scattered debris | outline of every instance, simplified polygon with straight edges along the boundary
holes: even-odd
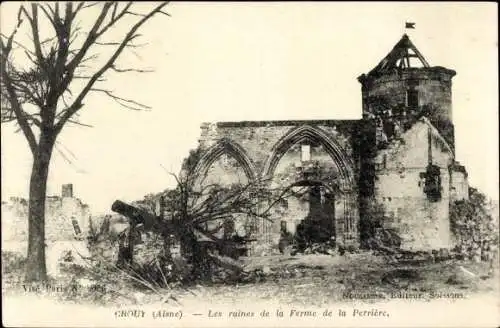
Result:
[[[345,249],[340,245],[336,245],[334,240],[329,240],[331,241],[320,243],[312,243],[308,245],[302,250],[295,247],[291,253],[291,255],[306,254],[304,255],[315,254],[321,254],[330,255],[334,256],[338,254],[343,255]]]

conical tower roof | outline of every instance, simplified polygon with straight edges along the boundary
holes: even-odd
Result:
[[[431,67],[426,60],[411,41],[406,33],[404,34],[400,41],[396,44],[386,57],[373,69],[367,75],[377,75],[387,73],[395,69],[402,69],[414,67]]]

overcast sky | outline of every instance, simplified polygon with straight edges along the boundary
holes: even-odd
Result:
[[[88,97],[80,120],[95,127],[66,127],[60,136],[58,148],[54,153],[48,185],[48,194],[59,194],[61,183],[73,183],[76,196],[89,204],[94,212],[106,212],[115,199],[130,201],[175,185],[167,171],[178,172],[183,157],[197,145],[201,121],[218,121],[305,119],[353,119],[361,117],[361,87],[355,78],[371,69],[388,53],[403,34],[405,21],[416,22],[416,30],[406,30],[413,42],[431,65],[442,66],[456,70],[457,74],[453,81],[453,116],[456,132],[456,158],[468,167],[471,186],[476,186],[493,198],[498,200],[498,107],[497,8],[495,3],[307,3],[170,3],[168,10],[172,17],[160,16],[149,22],[141,32],[143,41],[150,43],[138,51],[138,56],[127,52],[120,63],[155,68],[154,73],[110,76],[108,84],[117,94],[148,104],[153,110],[141,112],[127,110],[100,96]],[[12,196],[27,196],[32,157],[22,134],[14,134],[13,125],[2,125],[2,200]],[[1,6],[2,33],[10,33],[18,4],[9,3]],[[83,21],[92,19],[91,14],[82,17]]]

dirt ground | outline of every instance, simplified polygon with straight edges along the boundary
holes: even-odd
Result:
[[[446,261],[434,263],[390,263],[383,257],[367,253],[349,254],[342,256],[316,255],[284,256],[270,256],[246,259],[248,268],[263,268],[265,273],[261,281],[252,283],[231,286],[225,285],[199,286],[194,288],[198,295],[214,302],[232,302],[236,304],[244,300],[264,301],[271,300],[285,304],[304,304],[318,306],[334,303],[358,301],[367,302],[378,302],[384,299],[417,297],[423,301],[435,298],[466,298],[473,294],[494,293],[498,292],[498,268],[494,269],[494,274],[487,275],[491,272],[489,263],[474,263],[467,261]]]
[[[269,302],[284,304],[319,306],[336,303],[369,302],[378,302],[395,298],[403,298],[421,301],[427,301],[436,298],[467,298],[477,295],[493,295],[498,293],[498,266],[492,270],[491,263],[449,260],[438,262],[413,263],[393,262],[382,256],[376,256],[369,252],[340,255],[323,255],[271,256],[243,258],[246,269],[250,271],[257,269],[261,272],[257,279],[248,283],[206,283],[153,291],[147,288],[139,288],[124,284],[120,286],[104,282],[99,283],[103,288],[101,300],[106,304],[145,304],[165,302],[166,295],[172,295],[174,299],[166,299],[169,303],[181,305],[207,300],[211,303],[230,304]],[[93,293],[79,296],[76,302],[92,303],[96,300],[88,296]],[[15,292],[4,284],[2,292]]]
[[[102,281],[96,282],[104,289],[91,292],[80,290],[78,294],[69,297],[57,292],[41,295],[36,295],[9,288],[5,284],[6,278],[2,277],[5,320],[12,326],[26,325],[26,320],[36,327],[42,321],[53,327],[75,326],[75,318],[92,322],[112,322],[112,325],[144,326],[146,321],[135,321],[131,318],[119,321],[113,315],[116,311],[137,309],[150,315],[159,311],[182,311],[186,314],[182,322],[171,319],[155,320],[150,317],[147,325],[153,327],[199,327],[201,322],[215,326],[262,326],[267,322],[284,326],[300,327],[305,326],[330,327],[334,325],[347,326],[389,326],[389,317],[367,318],[350,316],[353,311],[383,310],[390,314],[392,326],[428,326],[437,326],[437,321],[450,326],[450,321],[455,326],[498,326],[498,266],[494,275],[490,274],[489,263],[474,263],[466,261],[445,261],[433,263],[393,263],[382,257],[367,252],[357,254],[335,255],[270,256],[244,259],[248,269],[259,269],[262,273],[259,280],[249,283],[227,284],[197,284],[186,288],[174,287],[154,291],[117,280],[113,283]],[[249,313],[259,313],[263,308],[271,312],[271,322],[252,317],[239,319],[210,319],[211,312],[227,313],[234,311]],[[326,308],[335,311],[343,309],[349,313],[347,317],[324,318],[321,314]],[[292,318],[292,312],[307,313],[318,310],[318,317]],[[31,309],[45,309],[37,312],[37,316],[19,316],[26,308],[27,303]],[[277,321],[275,314],[278,308],[285,312],[285,317]],[[71,277],[60,277],[50,283],[57,285]],[[441,299],[433,301],[437,294]],[[405,299],[404,303],[393,299]]]

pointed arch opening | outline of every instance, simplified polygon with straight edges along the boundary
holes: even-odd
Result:
[[[200,159],[194,170],[196,176],[195,181],[199,182],[201,180],[206,176],[211,165],[220,158],[224,154],[229,156],[236,160],[236,161],[244,172],[249,182],[255,181],[257,177],[255,171],[255,167],[253,162],[244,149],[237,143],[227,138],[223,138],[218,141],[212,146],[206,150],[204,154]]]
[[[286,188],[286,183],[293,182],[289,187],[302,186],[307,186],[306,197],[307,205],[295,204],[293,213],[286,219],[298,229],[302,225],[306,227],[313,227],[325,232],[328,238],[334,237],[336,241],[348,244],[355,244],[357,239],[357,225],[359,216],[357,206],[357,185],[354,173],[354,163],[345,149],[324,130],[316,126],[302,125],[291,129],[274,144],[262,172],[262,177],[269,182],[270,187]],[[316,155],[312,155],[312,148],[316,148],[321,145],[320,152],[324,152],[329,163],[325,163],[320,154],[316,161]],[[287,163],[298,160],[302,162],[298,167]],[[298,169],[296,175],[288,169],[290,165]],[[334,168],[333,172],[324,175],[323,169]],[[301,217],[304,213],[308,214],[297,224],[297,216]],[[275,225],[263,231],[274,231]],[[273,183],[275,179],[279,180],[278,184]],[[285,178],[282,178],[281,174],[285,174]],[[315,169],[315,164],[320,166]],[[282,159],[284,163],[281,167]],[[290,178],[286,177],[290,173]],[[314,172],[322,172],[318,174]]]
[[[286,135],[279,139],[273,147],[264,167],[262,176],[265,178],[271,178],[273,175],[277,166],[281,159],[288,150],[295,145],[302,143],[310,143],[322,145],[339,170],[339,187],[344,190],[350,190],[354,185],[354,178],[352,169],[353,165],[352,162],[346,154],[345,150],[335,141],[331,139],[325,131],[318,127],[314,127],[309,125],[303,125],[295,128],[289,131]]]

